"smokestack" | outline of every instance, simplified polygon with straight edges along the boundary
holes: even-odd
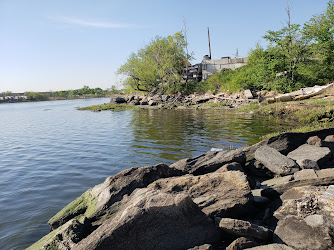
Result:
[[[211,60],[211,52],[210,39],[209,27],[207,28],[208,30],[208,37],[209,51],[209,56]]]

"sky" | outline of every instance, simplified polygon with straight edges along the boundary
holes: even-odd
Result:
[[[136,52],[157,36],[165,37],[184,29],[183,19],[186,23],[189,52],[194,51],[194,58],[193,63],[199,63],[208,52],[207,26],[210,28],[212,58],[217,59],[224,56],[234,57],[238,48],[238,56],[246,56],[257,42],[266,47],[266,43],[262,38],[268,30],[280,30],[285,24],[287,19],[286,8],[287,0],[221,0],[199,1],[169,0],[165,1],[157,0],[47,0],[0,0],[0,92],[50,91],[78,89],[86,85],[92,88],[99,87],[105,90],[113,85],[121,89],[122,77],[115,74],[117,69],[125,63],[131,52]],[[302,24],[306,22],[314,15],[321,14],[326,8],[328,0],[289,0],[291,12],[291,23]]]

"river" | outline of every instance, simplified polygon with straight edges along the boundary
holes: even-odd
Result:
[[[213,148],[231,149],[258,142],[261,135],[274,131],[278,125],[273,121],[262,119],[254,119],[250,116],[219,110],[141,110],[90,112],[92,111],[77,111],[76,108],[109,102],[108,98],[92,99],[0,104],[0,208],[0,249],[23,249],[38,240],[49,232],[48,220],[57,212],[88,189],[104,181],[106,177],[113,175],[126,168],[164,163],[169,164],[181,159],[196,156]]]

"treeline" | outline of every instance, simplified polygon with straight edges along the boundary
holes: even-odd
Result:
[[[145,47],[137,52],[132,54],[126,63],[119,68],[119,73],[127,76],[124,85],[128,91],[139,91],[159,93],[172,93],[179,92],[186,93],[198,91],[228,91],[232,92],[243,89],[260,90],[273,90],[281,92],[293,91],[303,87],[325,84],[334,80],[334,2],[330,0],[325,11],[321,14],[313,16],[309,21],[302,25],[296,24],[291,24],[289,6],[287,9],[288,19],[285,27],[277,31],[267,31],[263,38],[270,44],[265,48],[258,44],[248,55],[249,61],[247,65],[235,70],[225,70],[213,75],[203,82],[190,82],[183,78],[181,73],[187,66],[192,54],[187,54],[187,46],[186,37],[180,32],[166,38],[158,37]]]
[[[75,90],[68,90],[49,92],[26,92],[20,96],[9,91],[0,93],[0,101],[5,102],[28,101],[41,101],[59,99],[71,99],[95,97],[103,97],[108,96],[112,94],[120,94],[122,91],[115,89],[117,88],[113,85],[110,89],[106,90],[99,88],[91,88],[88,86],[84,86],[83,88]]]

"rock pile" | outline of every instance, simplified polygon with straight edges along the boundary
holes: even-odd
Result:
[[[182,95],[181,94],[177,95],[142,95],[142,94],[114,96],[111,99],[110,103],[115,104],[124,104],[146,106],[160,106],[164,108],[173,108],[181,105],[186,106],[197,105],[205,103],[223,103],[227,106],[234,107],[253,101],[255,101],[254,97],[250,90],[242,92],[233,94],[221,93],[215,95],[209,92],[204,94],[200,94]]]
[[[334,128],[306,133],[286,133],[268,139],[249,147],[228,152],[210,152],[194,158],[181,160],[171,165],[159,164],[154,166],[130,168],[108,178],[102,183],[90,189],[50,219],[49,224],[53,230],[29,249],[218,249],[334,249],[334,171],[333,164],[334,142]]]

